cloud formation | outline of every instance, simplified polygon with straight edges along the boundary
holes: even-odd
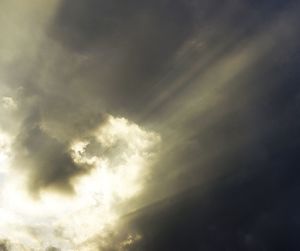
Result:
[[[83,133],[81,138],[74,139],[67,152],[63,152],[64,148],[56,140],[45,138],[36,128],[30,139],[30,148],[23,142],[27,140],[16,139],[16,142],[22,142],[21,149],[17,149],[18,153],[22,155],[22,150],[38,155],[34,157],[19,157],[24,165],[28,165],[30,175],[14,176],[21,173],[20,169],[7,171],[2,187],[3,192],[0,197],[2,204],[1,216],[7,219],[0,224],[0,236],[16,243],[21,243],[28,249],[33,248],[39,250],[50,244],[66,250],[72,250],[83,247],[97,236],[102,239],[105,246],[108,241],[109,233],[114,233],[121,215],[130,212],[131,208],[127,202],[142,193],[144,186],[144,180],[149,176],[149,168],[154,160],[160,140],[160,136],[153,132],[146,131],[135,124],[123,118],[116,118],[109,116],[108,120],[95,130],[93,135],[86,137]],[[29,178],[31,186],[30,195],[24,191],[24,177]],[[68,190],[72,188],[72,196],[63,196]],[[38,198],[32,198],[32,193],[39,190]],[[80,168],[83,173],[75,174],[74,168]],[[63,173],[67,168],[74,173]],[[54,166],[44,166],[53,164]]]
[[[30,0],[24,3],[15,0],[5,0],[0,3],[0,30],[3,38],[0,42],[0,188],[0,215],[4,220],[0,224],[0,238],[11,240],[2,244],[2,249],[17,245],[46,250],[140,250],[219,250],[224,247],[236,250],[275,249],[267,233],[273,219],[280,218],[294,227],[286,213],[290,207],[299,208],[291,202],[297,188],[298,139],[299,119],[299,33],[297,26],[299,19],[299,5],[294,1],[225,1],[131,0],[126,2],[119,0],[68,0],[45,2]],[[283,202],[283,194],[287,195],[287,208],[277,205]]]

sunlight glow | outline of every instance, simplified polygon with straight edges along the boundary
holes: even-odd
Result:
[[[0,132],[0,173],[6,171],[8,167],[11,153],[11,141],[12,139],[6,134],[2,132]]]
[[[121,212],[117,206],[140,194],[143,189],[143,182],[148,172],[148,168],[155,153],[155,148],[160,141],[159,135],[145,130],[123,118],[115,118],[111,116],[105,125],[101,125],[95,133],[96,146],[102,149],[102,155],[95,155],[89,152],[88,146],[93,143],[86,139],[76,139],[70,147],[70,154],[75,162],[93,164],[94,166],[87,175],[74,178],[73,183],[76,193],[74,197],[67,197],[53,192],[43,191],[39,200],[35,200],[29,196],[24,188],[25,177],[20,177],[14,170],[10,168],[2,186],[2,192],[0,196],[0,215],[1,219],[0,226],[0,239],[12,239],[27,248],[32,248],[36,250],[44,250],[51,245],[58,247],[64,250],[83,250],[79,248],[81,244],[97,235],[104,236],[108,228],[116,227],[118,220],[125,212]],[[0,136],[1,155],[1,165],[7,163],[7,140],[4,136]],[[93,247],[89,249],[84,250],[94,251]]]

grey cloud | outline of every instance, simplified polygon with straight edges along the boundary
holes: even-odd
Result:
[[[36,94],[34,89],[29,89],[33,86],[27,86],[22,102],[26,102],[25,99],[29,100],[29,105],[23,108],[27,117],[24,118],[14,146],[16,153],[14,157],[14,166],[21,171],[26,171],[29,175],[29,182],[30,192],[38,194],[39,190],[47,188],[57,189],[67,192],[72,192],[72,186],[71,181],[72,177],[85,173],[90,167],[79,166],[75,164],[69,153],[69,148],[71,143],[78,138],[87,137],[106,120],[104,113],[97,107],[86,108],[83,100],[70,99],[70,96],[63,94],[61,97],[57,95],[47,93],[47,87],[43,88],[42,92]]]
[[[7,241],[0,241],[0,250],[3,251],[9,251],[9,249],[8,245],[9,245]]]
[[[45,188],[57,188],[63,191],[72,191],[71,179],[75,176],[81,174],[85,168],[80,167],[75,164],[69,155],[68,148],[71,142],[79,138],[89,137],[90,132],[105,121],[107,113],[125,116],[135,114],[130,111],[134,106],[137,110],[143,107],[139,104],[145,94],[152,88],[150,83],[163,69],[176,51],[192,31],[192,17],[190,6],[182,1],[168,1],[164,2],[156,1],[150,3],[135,1],[125,4],[118,1],[88,1],[84,2],[76,1],[64,1],[45,37],[40,43],[35,54],[27,58],[28,62],[22,62],[23,58],[9,66],[18,70],[18,74],[11,81],[16,88],[22,87],[18,95],[20,132],[16,139],[15,147],[17,151],[14,164],[21,170],[28,172],[30,189],[33,193]]]
[[[54,247],[49,247],[45,250],[48,251],[61,251],[61,249]]]
[[[73,88],[69,89],[64,82],[69,80],[65,77],[60,75],[66,68],[60,70],[59,66],[55,66],[58,55],[47,63],[41,61],[41,66],[36,66],[41,72],[33,77],[37,79],[29,79],[27,83],[25,82],[22,92],[19,96],[20,108],[19,107],[20,119],[20,129],[18,133],[14,147],[16,151],[14,165],[19,170],[23,170],[29,174],[29,186],[32,193],[38,194],[40,190],[47,188],[58,189],[62,192],[72,192],[72,187],[71,180],[74,176],[86,173],[88,167],[83,167],[75,164],[69,153],[70,144],[77,139],[87,137],[98,127],[105,122],[106,116],[102,108],[97,100],[83,98],[78,92],[84,92],[84,89]],[[53,70],[57,70],[57,75],[51,75]]]
[[[53,38],[72,51],[90,57],[88,73],[89,77],[84,73],[87,79],[86,88],[91,90],[91,96],[96,95],[104,97],[107,107],[119,113],[136,115],[142,108],[141,103],[148,102],[155,94],[152,89],[155,81],[168,66],[174,54],[193,30],[193,20],[194,16],[190,4],[183,1],[130,1],[126,3],[119,1],[90,1],[83,3],[79,1],[65,1],[57,16],[51,33]]]
[[[73,191],[70,179],[74,176],[84,172],[84,168],[76,165],[68,152],[68,145],[61,142],[45,132],[40,127],[39,120],[37,119],[29,118],[23,125],[23,129],[21,133],[17,138],[15,147],[16,153],[14,157],[15,159],[14,163],[15,167],[29,175],[29,189],[33,194],[37,195],[41,189],[50,188],[55,188],[70,193]]]

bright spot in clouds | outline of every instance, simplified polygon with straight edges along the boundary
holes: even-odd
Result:
[[[8,170],[11,139],[7,134],[0,134],[0,158],[1,170],[7,170],[1,181],[0,208],[0,239],[10,240],[19,251],[21,246],[27,250],[44,250],[50,246],[55,246],[64,250],[80,250],[95,251],[93,247],[81,247],[83,243],[96,236],[105,238],[106,230],[117,226],[119,217],[126,213],[119,209],[122,204],[142,192],[144,179],[148,173],[150,165],[160,141],[159,135],[153,132],[149,132],[123,118],[115,118],[110,116],[107,122],[99,127],[90,138],[74,139],[74,143],[70,147],[70,156],[78,163],[87,163],[93,166],[87,175],[77,177],[72,180],[76,194],[69,197],[53,192],[43,191],[39,200],[33,200],[23,187],[27,177],[21,177],[13,168]]]
[[[16,110],[17,108],[17,104],[15,100],[11,97],[3,97],[2,100],[2,104],[3,108],[7,109],[8,110]]]
[[[11,140],[10,136],[2,132],[0,132],[0,173],[5,171],[7,168],[9,164],[9,160],[11,152]]]

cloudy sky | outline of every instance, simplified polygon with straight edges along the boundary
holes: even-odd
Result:
[[[223,1],[209,0],[56,0],[49,1],[30,0],[0,0],[0,251],[227,251],[250,251],[299,250],[300,218],[299,194],[300,190],[299,154],[300,144],[300,45],[300,6],[297,0],[227,0]]]

